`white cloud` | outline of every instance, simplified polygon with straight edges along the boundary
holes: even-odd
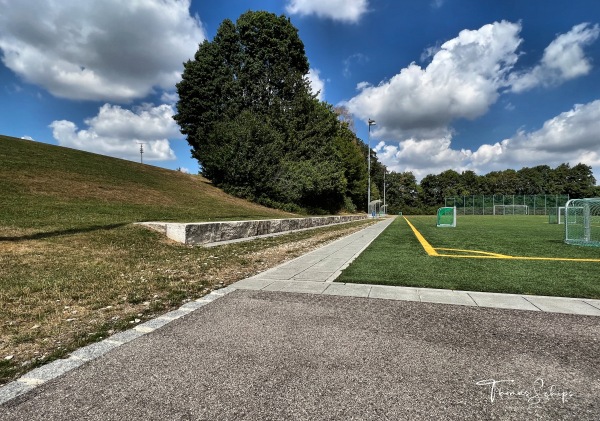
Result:
[[[455,150],[451,148],[451,136],[443,138],[438,138],[421,140],[409,139],[401,142],[397,145],[393,144],[392,145],[381,142],[375,149],[382,163],[387,166],[390,170],[398,172],[411,171],[419,181],[428,174],[437,174],[450,168],[460,171],[470,169],[469,159],[473,153],[469,150]]]
[[[486,25],[477,30],[464,30],[455,38],[444,43],[434,55],[430,64],[424,69],[414,63],[403,69],[388,81],[384,81],[377,86],[359,85],[362,89],[358,95],[348,101],[347,105],[351,112],[363,120],[374,118],[378,124],[377,133],[382,136],[400,139],[413,138],[417,139],[446,138],[451,132],[449,126],[450,122],[459,118],[473,119],[484,114],[499,96],[498,90],[507,84],[507,76],[518,58],[517,49],[522,40],[518,36],[521,29],[520,25],[504,21]]]
[[[562,163],[578,164],[582,163],[600,169],[600,154],[598,150],[598,139],[597,135],[600,131],[600,99],[586,104],[575,105],[572,109],[546,121],[540,129],[532,132],[519,131],[512,137],[493,144],[483,144],[476,151],[452,149],[451,137],[420,140],[408,139],[395,144],[379,143],[375,149],[382,162],[393,171],[412,171],[418,181],[428,174],[437,174],[450,168],[457,171],[472,170],[482,175],[496,170],[503,170],[508,168],[519,169],[526,166],[549,165],[554,167]],[[600,181],[600,174],[596,173],[595,177]]]
[[[177,92],[164,92],[161,96],[161,101],[165,103],[172,104],[176,104],[179,100],[179,96]]]
[[[596,167],[600,165],[597,134],[600,130],[600,101],[576,106],[572,110],[547,121],[540,130],[530,133],[520,132],[511,138],[492,144],[484,144],[475,151],[454,149],[452,145],[453,129],[451,125],[456,119],[474,119],[485,114],[503,93],[520,86],[525,89],[525,74],[515,75],[514,70],[519,54],[521,25],[503,21],[483,26],[477,30],[463,30],[457,37],[426,51],[425,57],[432,60],[424,69],[413,63],[391,78],[375,86],[363,81],[357,85],[359,93],[344,104],[359,120],[376,119],[377,125],[373,137],[387,141],[378,145],[377,151],[383,163],[394,171],[412,171],[419,180],[429,173],[437,174],[449,168],[459,171],[472,170],[482,174],[490,171],[544,164],[553,165],[568,162],[574,165],[580,162]],[[600,27],[584,24],[575,26],[568,34],[559,35],[546,49],[542,60],[528,75],[530,83],[527,88],[542,83],[542,75],[553,84],[584,75],[590,70],[590,62],[581,47],[598,39]],[[508,101],[504,107],[510,111],[514,106]]]
[[[155,106],[147,104],[128,110],[115,105],[105,104],[99,110],[99,114],[84,121],[89,128],[81,131],[73,122],[65,120],[53,121],[50,126],[53,130],[53,135],[59,145],[101,154],[132,160],[140,160],[140,143],[143,143],[144,152],[143,157],[144,161],[176,160],[175,154],[170,147],[169,138],[180,138],[179,129],[173,119],[174,109],[172,105],[164,105]]]
[[[325,83],[320,77],[320,71],[317,69],[311,68],[308,73],[307,77],[310,83],[313,94],[317,94],[317,98],[321,101],[324,101]]]
[[[148,95],[154,88],[171,89],[180,78],[183,68],[181,63],[193,56],[205,35],[199,19],[189,15],[190,0],[140,0],[124,2],[120,0],[89,1],[69,0],[42,2],[31,0],[22,0],[18,2],[3,2],[0,18],[0,48],[4,64],[28,82],[41,86],[57,97],[87,100],[105,100],[125,102]]]
[[[568,33],[559,35],[555,40],[551,42],[545,50],[541,62],[530,70],[520,74],[514,74],[511,79],[512,88],[513,92],[522,92],[538,86],[547,86],[559,84],[567,80],[588,74],[592,67],[590,61],[585,55],[583,47],[594,42],[600,34],[600,28],[598,24],[591,26],[585,22],[574,27]]]
[[[358,91],[361,91],[368,88],[372,86],[369,82],[359,82],[356,87],[357,92]]]
[[[363,15],[368,11],[368,0],[329,0],[325,1],[321,0],[289,0],[285,10],[291,14],[297,14],[303,16],[314,14],[321,18],[331,18],[329,19],[354,23],[358,22]]]
[[[35,140],[30,136],[23,136],[19,139],[33,141]]]
[[[154,107],[153,104],[145,104],[133,108],[133,110],[128,110],[115,105],[105,104],[100,108],[97,116],[85,120],[85,122],[98,136],[117,137],[122,139],[133,138],[141,140],[150,140],[158,138],[168,138],[181,137],[178,126],[171,116],[175,115],[173,106],[165,104]]]
[[[477,168],[481,167],[499,169],[510,167],[514,168],[541,164],[556,165],[567,161],[573,164],[582,163],[596,167],[600,166],[600,156],[598,156],[598,134],[600,130],[600,99],[589,103],[576,105],[570,110],[562,113],[544,123],[541,129],[529,133],[520,131],[511,138],[504,140],[493,145],[482,145],[472,156],[472,165]]]

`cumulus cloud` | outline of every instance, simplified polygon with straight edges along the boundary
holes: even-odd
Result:
[[[156,88],[171,89],[180,78],[182,70],[182,62],[193,56],[200,42],[205,39],[205,33],[198,18],[189,15],[190,0],[140,0],[124,2],[120,0],[87,1],[69,0],[42,2],[31,0],[5,3],[0,18],[0,47],[3,63],[26,81],[40,86],[58,97],[83,100],[103,100],[126,102],[136,98],[143,98]]]
[[[548,45],[539,64],[527,71],[519,74],[514,74],[511,79],[512,91],[517,92],[525,91],[541,85],[546,86],[554,85],[568,80],[588,74],[592,67],[590,61],[585,55],[583,47],[594,42],[600,34],[600,28],[598,24],[592,26],[586,22],[573,27],[571,31],[560,35]]]
[[[381,142],[375,149],[382,163],[388,167],[391,171],[402,172],[411,171],[419,181],[428,174],[437,174],[450,168],[460,172],[471,168],[469,159],[473,153],[469,150],[456,150],[451,148],[451,135],[443,138],[423,139],[418,140],[410,139],[403,141],[398,144],[388,144]]]
[[[174,108],[170,105],[165,104],[157,106],[150,104],[143,104],[130,110],[115,105],[105,104],[100,108],[97,116],[85,120],[85,122],[94,132],[100,136],[107,136],[116,137],[124,139],[131,138],[136,138],[140,140],[149,140],[157,138],[165,138],[180,137],[179,128],[172,117],[174,114]]]
[[[451,137],[420,140],[410,139],[390,144],[381,141],[375,149],[382,162],[393,171],[412,171],[417,179],[421,179],[428,174],[437,174],[450,168],[457,171],[472,170],[480,174],[511,168],[517,169],[527,166],[546,165],[555,166],[566,162],[572,165],[583,163],[596,168],[600,167],[600,158],[597,135],[600,131],[600,99],[586,104],[580,104],[546,121],[540,129],[532,132],[518,131],[514,136],[492,144],[483,144],[475,151],[464,149],[458,150],[452,148]]]
[[[174,109],[172,105],[158,105],[144,104],[131,110],[125,109],[115,105],[105,104],[99,110],[99,114],[84,121],[88,129],[79,129],[74,122],[65,120],[53,121],[50,125],[53,131],[53,135],[59,145],[101,154],[137,161],[140,157],[140,143],[144,144],[144,161],[159,161],[176,159],[168,139],[181,137],[178,127],[173,119]]]
[[[455,38],[444,43],[433,56],[430,64],[425,69],[414,63],[402,70],[388,81],[384,81],[377,86],[360,85],[361,89],[358,95],[348,101],[347,106],[353,114],[364,120],[370,117],[377,120],[379,135],[401,139],[412,138],[418,139],[445,138],[450,134],[449,123],[458,118],[473,119],[484,114],[499,96],[498,90],[507,84],[507,76],[518,58],[517,49],[521,41],[519,37],[521,25],[504,21],[486,25],[477,30],[464,30]]]
[[[329,0],[325,1],[321,0],[289,0],[285,10],[291,14],[296,14],[305,16],[314,14],[321,18],[327,18],[340,21],[354,23],[358,22],[363,15],[368,11],[368,0]]]
[[[307,77],[310,83],[313,94],[317,94],[317,98],[321,101],[324,101],[325,83],[320,77],[320,71],[317,69],[311,68],[308,73]]]
[[[600,154],[597,150],[597,134],[600,130],[600,101],[580,105],[545,122],[540,130],[528,133],[522,131],[509,138],[493,144],[484,144],[475,151],[464,149],[459,150],[452,147],[453,130],[452,123],[459,119],[475,119],[485,114],[501,95],[507,92],[519,92],[538,85],[551,86],[587,74],[590,70],[590,60],[584,54],[583,47],[595,41],[600,33],[599,25],[580,24],[567,33],[559,35],[545,50],[540,63],[528,72],[516,73],[514,68],[519,56],[521,24],[503,21],[486,25],[477,30],[463,30],[457,37],[426,51],[423,58],[432,60],[425,68],[413,63],[388,80],[383,81],[376,86],[364,81],[357,85],[358,94],[344,104],[355,116],[364,121],[371,117],[377,121],[374,137],[387,141],[378,145],[376,151],[384,164],[394,171],[412,171],[419,180],[429,173],[438,173],[450,168],[460,171],[471,170],[481,173],[497,170],[544,164],[557,165],[563,162],[574,164],[581,162],[592,166],[600,164]],[[508,101],[504,108],[515,109]]]
[[[471,156],[473,167],[484,166],[490,168],[504,168],[508,165],[526,166],[544,163],[556,165],[566,161],[576,164],[580,162],[593,166],[599,166],[600,160],[597,152],[598,146],[598,134],[600,130],[600,99],[586,104],[577,104],[571,110],[564,112],[545,122],[539,130],[531,132],[520,131],[510,138],[491,145],[483,145]]]
[[[177,92],[171,92],[165,91],[161,96],[161,101],[165,103],[172,104],[176,104],[179,100],[179,96]]]

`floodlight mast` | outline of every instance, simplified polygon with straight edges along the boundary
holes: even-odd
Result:
[[[368,214],[370,210],[371,194],[371,150],[370,146],[371,142],[371,131],[370,129],[372,125],[376,125],[375,121],[369,118],[368,121],[368,158],[367,156],[368,164],[368,197],[367,208],[367,212]]]
[[[383,188],[383,215],[387,215],[386,198],[386,177],[387,169],[388,168],[384,167]]]

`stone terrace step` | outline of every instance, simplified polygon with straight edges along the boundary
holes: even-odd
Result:
[[[189,245],[200,245],[275,234],[289,232],[366,219],[366,214],[351,215],[316,217],[281,219],[240,221],[207,222],[187,223],[143,222],[139,224],[162,233],[172,240]]]

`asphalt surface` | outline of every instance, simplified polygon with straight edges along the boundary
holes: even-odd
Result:
[[[368,419],[421,420],[495,419],[502,420],[544,419],[600,420],[600,317],[329,295],[247,290],[236,290],[178,319],[123,345],[0,406],[0,420],[268,420],[291,419],[363,420]]]

